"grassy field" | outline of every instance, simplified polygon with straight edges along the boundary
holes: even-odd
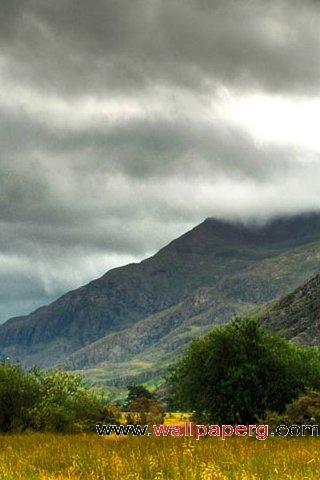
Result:
[[[289,439],[277,438],[262,441],[246,438],[237,438],[224,440],[209,438],[197,442],[193,439],[171,438],[102,438],[94,434],[70,435],[61,436],[53,434],[26,434],[22,435],[0,436],[0,480],[47,480],[51,479],[64,480],[94,480],[143,479],[158,480],[162,479],[183,480],[237,479],[241,480],[266,479],[289,479],[296,480],[320,478],[320,439],[312,438]]]

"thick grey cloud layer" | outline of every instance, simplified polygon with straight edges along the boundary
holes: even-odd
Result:
[[[133,91],[157,83],[175,85],[186,85],[197,90],[217,81],[230,82],[245,88],[259,86],[275,91],[284,90],[305,91],[306,86],[318,90],[319,80],[319,63],[317,59],[319,51],[319,9],[316,2],[281,1],[183,0],[119,0],[58,0],[54,2],[44,2],[40,0],[3,0],[2,5],[2,23],[1,34],[5,50],[12,60],[8,74],[31,83],[36,83],[46,91],[50,89],[66,95],[82,95],[85,91],[96,95],[108,89],[121,92]]]
[[[38,0],[2,0],[0,23],[0,300],[0,320],[21,313],[25,313],[115,266],[141,259],[209,215],[246,218],[254,216],[263,219],[277,213],[319,208],[320,144],[312,127],[316,122],[320,85],[320,5],[316,2],[281,1],[145,0],[58,0],[53,2]]]

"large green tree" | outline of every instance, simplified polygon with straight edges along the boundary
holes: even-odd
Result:
[[[195,416],[206,421],[214,421],[220,423],[246,423],[255,422],[264,416],[268,410],[283,412],[285,406],[307,388],[320,388],[320,357],[319,350],[315,348],[303,348],[263,329],[257,320],[252,317],[241,320],[237,319],[226,326],[213,329],[207,336],[192,342],[186,355],[173,370],[169,380],[172,402],[181,409],[195,412]]]

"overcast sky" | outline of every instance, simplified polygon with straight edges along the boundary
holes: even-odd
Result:
[[[0,229],[0,322],[14,315],[25,313],[102,274],[110,268],[142,259],[208,216],[264,219],[279,213],[320,208],[320,5],[319,1],[187,0],[0,0]]]

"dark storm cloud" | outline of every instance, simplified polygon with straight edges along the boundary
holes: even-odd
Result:
[[[319,92],[319,7],[316,2],[303,2],[276,0],[267,2],[238,1],[174,0],[170,1],[154,0],[93,0],[58,0],[54,2],[44,2],[39,0],[13,1],[4,1],[3,36],[6,55],[10,56],[11,63],[8,75],[66,95],[80,95],[84,93],[101,93],[113,91],[135,91],[156,83],[174,85],[185,85],[195,90],[207,88],[211,82],[222,82],[246,88],[257,87],[275,91],[303,91],[307,88]]]
[[[209,215],[245,217],[266,215],[319,207],[318,189],[320,170],[311,148],[302,149],[294,144],[258,141],[245,126],[221,114],[221,87],[240,95],[261,92],[270,96],[284,95],[293,99],[303,95],[311,101],[319,93],[320,7],[317,2],[276,1],[150,0],[1,0],[0,24],[0,321],[38,306],[118,265],[143,258]],[[261,119],[268,115],[268,111],[261,111]]]

